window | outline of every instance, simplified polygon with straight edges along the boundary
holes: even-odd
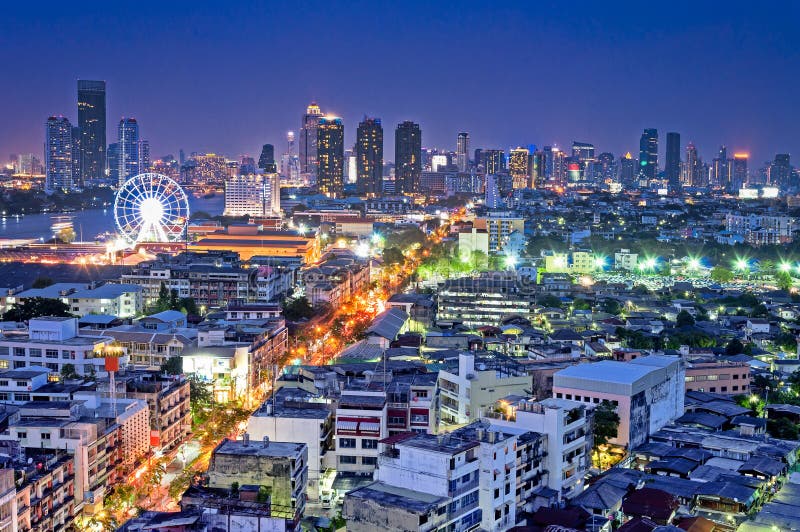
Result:
[[[25,361],[15,361],[14,364],[14,368],[17,369],[26,367],[26,365]]]
[[[0,401],[8,401],[10,397],[10,394],[6,392],[0,392]]]
[[[727,392],[727,386],[722,386],[721,388],[721,392]]]
[[[41,439],[44,440],[51,440],[51,434],[48,432],[42,432],[41,435]]]
[[[41,357],[42,355],[42,350],[38,348],[29,348],[29,355],[32,357]]]
[[[28,386],[28,382],[26,381],[16,381],[16,386],[18,387],[22,387],[24,388]]]
[[[733,374],[733,378],[734,380],[738,380],[739,378],[739,374]]]
[[[361,443],[362,443],[362,449],[377,449],[378,447],[378,440],[370,439],[363,439]]]
[[[356,456],[343,455],[339,455],[339,463],[342,464],[356,464],[357,462]]]
[[[0,387],[8,387],[9,383],[9,381],[7,380],[0,380]]]
[[[18,431],[17,434],[17,438],[20,439],[24,439],[27,437],[27,433]]]
[[[58,350],[51,349],[47,349],[45,354],[47,359],[48,358],[53,359],[57,359],[59,354]]]
[[[356,446],[356,442],[355,438],[338,438],[338,444],[339,448],[355,448]]]
[[[377,457],[363,456],[362,459],[362,464],[365,465],[373,465],[373,466],[377,464]]]
[[[14,349],[14,356],[19,356],[24,357],[25,355],[25,350],[24,348],[16,347]]]
[[[65,350],[66,351],[61,351],[61,358],[64,359],[70,359],[70,352]]]
[[[401,425],[405,424],[405,418],[401,416],[390,416],[388,419],[388,424],[397,425]]]
[[[738,385],[734,385],[732,388],[732,391],[738,391],[738,387],[739,389]]]
[[[715,393],[716,392],[716,388],[714,387],[712,387],[708,390],[712,393]]]
[[[559,393],[556,393],[556,397],[560,399],[564,398],[563,397],[563,394],[561,392],[557,392]]]
[[[15,400],[19,402],[29,402],[30,400],[30,394],[28,393],[16,393],[15,396]]]

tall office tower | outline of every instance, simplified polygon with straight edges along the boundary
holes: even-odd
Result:
[[[318,105],[313,101],[307,108],[306,112],[303,116],[300,130],[299,149],[300,172],[304,174],[316,175],[318,163],[318,128],[323,115]]]
[[[277,172],[277,168],[274,156],[274,146],[271,144],[263,144],[261,152],[258,162],[258,167],[266,173],[273,173]]]
[[[106,86],[105,81],[89,80],[77,80],[78,98],[78,126],[81,132],[80,150],[81,170],[78,180],[82,182],[103,178],[105,174],[106,160],[105,154],[106,144]]]
[[[359,194],[374,198],[382,193],[383,178],[383,129],[379,118],[369,118],[365,116],[358,126],[356,144],[356,180]]]
[[[120,183],[119,174],[119,143],[113,143],[108,145],[107,152],[107,177],[111,183]]]
[[[238,174],[228,178],[225,182],[225,202],[224,215],[229,216],[268,216],[271,212],[271,176],[276,174]]]
[[[119,121],[118,130],[119,168],[119,176],[118,184],[121,185],[128,179],[139,173],[139,128],[136,119],[132,118],[124,118]]]
[[[686,147],[686,160],[682,167],[681,181],[684,186],[697,187],[705,186],[705,176],[703,176],[703,165],[699,158],[697,150],[693,143],[689,142]]]
[[[286,150],[281,159],[281,175],[294,184],[298,180],[300,171],[299,168],[299,159],[295,152],[295,132],[289,131],[287,134],[287,145]]]
[[[483,155],[485,170],[485,174],[497,174],[506,170],[506,163],[503,150],[495,149],[491,149],[487,150],[484,150]]]
[[[422,163],[421,132],[419,124],[409,121],[405,121],[397,125],[395,132],[395,194],[409,194],[418,192],[422,169]]]
[[[776,154],[769,168],[769,184],[776,187],[785,188],[790,185],[790,179],[792,172],[792,168],[790,162],[790,154]]]
[[[639,162],[639,167],[638,176],[640,181],[649,181],[656,178],[658,171],[658,136],[657,129],[652,128],[645,129],[640,139]]]
[[[731,185],[728,190],[731,192],[737,192],[747,184],[748,180],[748,163],[749,153],[734,153],[732,179]]]
[[[608,152],[603,152],[598,155],[592,166],[591,177],[592,180],[597,183],[609,183],[615,180],[617,176],[616,162],[613,154]]]
[[[138,172],[140,173],[149,172],[151,168],[150,144],[148,140],[139,140],[138,145],[138,159],[139,163]]]
[[[531,181],[531,173],[529,163],[529,157],[530,153],[527,148],[518,147],[510,150],[509,165],[509,171],[512,178],[512,187],[515,189],[532,188]]]
[[[459,172],[467,172],[469,169],[469,134],[466,132],[460,132],[457,137],[456,164]]]
[[[79,188],[83,186],[83,182],[81,180],[81,151],[80,147],[81,141],[81,132],[79,126],[72,126],[72,180],[73,186]]]
[[[712,182],[713,186],[728,188],[732,180],[733,165],[731,160],[727,158],[727,149],[724,145],[719,148],[718,157],[713,159],[711,172]]]
[[[502,200],[499,189],[497,176],[493,174],[487,174],[485,180],[485,198],[484,198],[486,207],[490,209],[499,209],[502,205]]]
[[[572,148],[572,158],[578,162],[581,175],[579,180],[587,180],[591,171],[591,167],[595,160],[595,148],[593,144],[583,142],[573,141]]]
[[[275,172],[264,175],[265,183],[264,183],[268,201],[267,205],[268,214],[275,216],[281,216],[280,185],[280,175],[276,172]]]
[[[675,191],[680,190],[680,169],[681,165],[680,152],[680,134],[676,132],[668,132],[666,136],[665,175],[670,190]]]
[[[544,173],[546,162],[545,152],[542,150],[536,150],[531,156],[532,161],[529,166],[531,170],[531,188],[535,188],[539,187],[544,183],[545,179]]]
[[[551,149],[552,172],[550,178],[551,180],[560,185],[564,185],[566,183],[567,173],[567,161],[566,152],[556,148]]]
[[[619,179],[623,186],[627,188],[632,186],[634,183],[636,174],[635,163],[631,153],[629,152],[620,158],[619,163]]]
[[[45,135],[46,140],[45,153],[46,188],[48,192],[58,191],[67,192],[73,188],[72,161],[72,125],[66,117],[50,116],[47,121]]]
[[[317,180],[317,186],[320,192],[330,197],[342,197],[344,184],[344,129],[342,119],[335,117],[324,117],[319,122],[317,130],[317,141],[316,146],[318,163]]]
[[[479,148],[478,148],[474,150],[474,164],[476,168],[481,167],[483,167],[484,163],[483,156],[483,150]]]
[[[354,149],[345,151],[345,180],[346,184],[357,184],[358,164]],[[379,190],[382,191],[382,175],[381,176],[381,181],[379,186]],[[380,173],[382,174],[382,167]]]
[[[545,180],[549,181],[552,179],[553,167],[553,148],[550,146],[544,146],[543,150],[545,162],[543,173]]]

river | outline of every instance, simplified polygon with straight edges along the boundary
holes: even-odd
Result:
[[[34,214],[17,217],[5,217],[0,219],[0,239],[41,239],[46,240],[53,237],[53,224],[59,222],[71,222],[76,235],[76,240],[91,242],[95,240],[97,236],[108,231],[116,232],[113,215],[113,206],[105,209],[95,209],[80,211],[64,214],[53,213],[43,214]],[[189,195],[190,212],[204,211],[213,216],[222,214],[224,207],[224,195],[219,194],[211,198],[196,198]]]

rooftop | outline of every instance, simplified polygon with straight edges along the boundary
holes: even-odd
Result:
[[[398,507],[412,513],[423,515],[428,513],[447,502],[449,499],[422,492],[393,486],[379,482],[374,482],[367,485],[348,492],[346,497],[351,497],[356,499],[371,500],[382,506],[389,506]]]
[[[266,445],[261,441],[249,441],[224,439],[217,447],[214,451],[214,455],[256,455],[264,457],[281,458],[293,458],[301,456],[306,447],[305,443],[280,442],[268,441]]]

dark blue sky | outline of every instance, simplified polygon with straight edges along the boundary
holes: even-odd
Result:
[[[789,151],[800,162],[797,97],[800,80],[800,2],[630,2],[471,2],[377,1],[193,2],[29,2],[8,0],[0,13],[0,59],[4,68],[0,90],[0,160],[17,151],[41,152],[44,120],[52,113],[76,119],[76,78],[106,79],[108,88],[109,141],[113,141],[119,116],[136,116],[143,136],[151,141],[153,156],[184,150],[256,155],[264,141],[283,147],[286,130],[297,130],[304,107],[315,98],[325,111],[344,117],[348,145],[354,140],[356,123],[365,112],[384,119],[387,159],[393,156],[393,128],[407,118],[422,123],[423,145],[454,148],[457,131],[470,131],[473,147],[504,147],[529,143],[568,145],[574,140],[590,141],[603,151],[635,151],[643,127],[680,131],[684,143],[692,140],[709,160],[720,143],[753,153],[753,167],[777,153]]]

